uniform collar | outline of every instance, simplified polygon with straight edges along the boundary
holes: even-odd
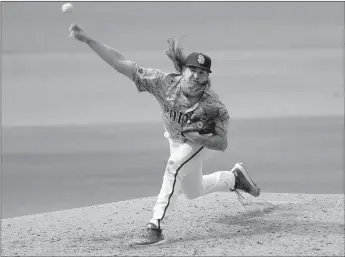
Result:
[[[206,96],[207,93],[208,95],[208,88],[206,88],[203,93],[199,101],[194,105],[186,110],[185,113],[194,111],[205,98]]]

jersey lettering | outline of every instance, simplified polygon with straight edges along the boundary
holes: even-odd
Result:
[[[170,119],[176,123],[181,124],[186,124],[189,118],[189,114],[188,113],[178,112],[174,110],[169,108],[168,105],[164,104],[164,113],[168,115]]]
[[[182,124],[186,124],[189,119],[189,115],[188,114],[184,114],[182,117]],[[181,124],[180,120],[179,123],[180,124]]]
[[[181,118],[183,114],[182,112],[179,112],[178,123],[179,124],[181,124]]]
[[[172,119],[175,123],[176,119],[176,111],[174,110],[170,110],[170,119]]]

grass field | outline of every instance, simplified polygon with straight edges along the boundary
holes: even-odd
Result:
[[[160,122],[134,125],[94,126],[20,128],[3,130],[2,179],[2,214],[4,218],[85,206],[156,195],[159,191],[166,162],[169,156],[167,140],[163,136],[164,131]],[[244,161],[255,179],[265,192],[314,193],[343,193],[343,117],[313,117],[274,119],[255,119],[233,120],[230,126],[229,137],[229,146],[227,151],[219,153],[206,162],[204,169],[205,174],[224,169],[229,169],[236,161]]]

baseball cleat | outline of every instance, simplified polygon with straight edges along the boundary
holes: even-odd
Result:
[[[257,197],[260,195],[260,190],[250,177],[248,172],[244,167],[242,163],[236,163],[232,171],[235,176],[235,187],[233,190],[231,188],[230,191],[241,190],[252,195],[252,196]]]
[[[162,233],[162,230],[158,228],[155,224],[151,223],[147,223],[147,228],[144,235],[142,237],[135,240],[130,244],[130,246],[135,247],[139,247],[153,245],[158,245],[164,243],[164,237]]]

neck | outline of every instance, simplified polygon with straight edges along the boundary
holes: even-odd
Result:
[[[185,97],[187,97],[189,99],[196,99],[194,98],[200,99],[202,96],[203,95],[204,91],[202,91],[199,93],[195,95],[190,95],[186,89],[188,88],[188,85],[186,81],[182,80],[181,87],[181,91]]]
[[[187,93],[185,93],[182,89],[182,94],[186,97],[189,103],[189,107],[193,106],[195,104],[200,101],[204,93],[204,91],[201,92],[195,95],[190,95]]]

